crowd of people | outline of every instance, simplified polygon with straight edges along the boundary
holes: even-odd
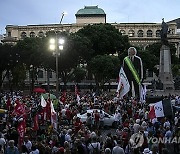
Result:
[[[166,154],[171,153],[178,154],[180,149],[180,111],[173,111],[173,116],[152,119],[148,118],[149,108],[147,101],[142,103],[132,98],[119,99],[113,95],[106,94],[106,93],[98,95],[94,93],[88,92],[81,95],[81,100],[77,101],[75,95],[71,93],[62,94],[57,101],[48,99],[46,101],[50,108],[44,112],[44,106],[42,106],[41,98],[39,94],[24,96],[19,92],[15,92],[13,93],[1,93],[0,98],[0,116],[1,120],[0,129],[0,153],[11,154],[61,154],[140,154]],[[114,121],[112,129],[104,125],[104,112],[114,116]],[[81,122],[81,119],[76,115],[89,109],[95,109],[93,113],[88,113],[86,122]],[[163,143],[164,142],[159,143],[152,140],[153,136],[157,139],[164,138],[169,139],[176,138],[177,140],[173,142]],[[180,105],[180,96],[173,97],[177,106]],[[56,115],[56,116],[53,120],[51,101]],[[133,137],[133,135],[138,133],[141,134],[140,138]],[[24,131],[20,128],[23,126]],[[25,125],[21,125],[24,121]],[[54,119],[57,121],[54,123]],[[141,139],[144,141],[141,143]]]

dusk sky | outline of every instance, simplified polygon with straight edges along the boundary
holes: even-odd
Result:
[[[110,23],[116,22],[119,23],[127,22],[125,23],[140,22],[157,22],[161,23],[161,19],[164,17],[166,22],[180,17],[180,0],[0,0],[0,34],[5,33],[5,29],[6,25],[20,25],[43,24],[51,24],[60,22],[61,15],[64,10],[68,13],[63,19],[62,24],[69,23],[76,23],[75,15],[79,9],[84,8],[84,6],[92,6],[96,5],[104,10],[107,16],[107,22]]]

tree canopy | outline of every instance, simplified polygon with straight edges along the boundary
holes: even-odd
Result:
[[[94,75],[96,81],[96,85],[97,84],[105,85],[103,84],[109,81],[109,80],[113,78],[117,78],[117,77],[119,70],[120,66],[120,62],[118,58],[119,57],[107,55],[96,55],[98,56],[94,57],[90,63],[90,66],[89,66],[92,71],[92,72]]]
[[[88,54],[90,56],[89,60],[90,59],[98,55],[111,54],[117,53],[120,51],[125,51],[128,49],[129,45],[129,41],[127,36],[122,36],[122,34],[113,26],[109,24],[95,24],[91,25],[88,25],[81,29],[75,34],[79,36],[80,36],[86,40],[89,39],[91,48],[91,50],[89,51],[88,49]],[[83,51],[85,52],[84,55],[87,51]],[[90,51],[92,52],[89,54]]]

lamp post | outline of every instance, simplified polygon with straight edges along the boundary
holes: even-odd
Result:
[[[49,45],[50,50],[55,51],[53,52],[56,58],[56,96],[58,97],[59,88],[59,84],[58,69],[58,57],[60,54],[60,52],[58,52],[59,50],[62,51],[63,49],[64,39],[60,38],[58,40],[57,36],[57,34],[55,38],[51,38],[50,41],[50,47]]]
[[[50,47],[49,45],[50,50],[54,51],[53,54],[55,55],[56,59],[56,95],[58,99],[59,86],[59,82],[58,71],[58,56],[61,54],[57,51],[62,50],[63,50],[63,48],[64,40],[61,38],[58,39],[56,31],[55,34],[56,34],[55,38],[51,38],[50,41]],[[63,12],[60,20],[60,24],[62,23],[63,17],[68,13],[64,12]],[[48,73],[48,77],[49,79],[49,75]],[[48,84],[49,86],[49,82],[48,80]],[[48,89],[49,91],[49,88]]]

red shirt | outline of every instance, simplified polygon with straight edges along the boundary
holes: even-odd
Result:
[[[95,113],[94,118],[95,116],[95,121],[98,122],[100,117],[99,113]]]
[[[70,110],[68,109],[67,108],[65,115],[66,113],[66,118],[69,119],[71,119],[71,114],[72,114]]]
[[[76,121],[74,124],[75,128],[75,132],[77,132],[81,129],[82,123],[81,121]]]

